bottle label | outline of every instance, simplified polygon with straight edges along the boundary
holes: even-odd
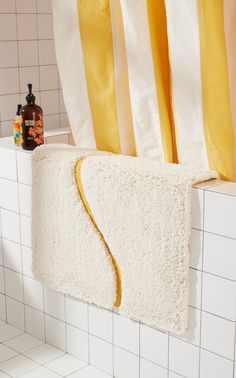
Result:
[[[14,120],[13,127],[13,131],[14,141],[16,145],[21,145],[22,142],[21,137],[21,129],[20,122],[19,118],[17,118]]]
[[[41,114],[37,120],[33,119],[34,120],[22,120],[22,142],[27,145],[29,142],[31,146],[33,144],[32,143],[36,146],[34,147],[44,144],[43,122],[43,119]]]

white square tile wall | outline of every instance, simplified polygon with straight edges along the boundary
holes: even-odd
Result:
[[[24,363],[28,364],[28,359],[38,364],[47,364],[53,374],[63,374],[63,366],[71,364],[71,378],[168,378],[236,378],[233,374],[235,367],[236,285],[235,267],[236,263],[236,239],[233,232],[236,222],[236,197],[224,193],[227,188],[223,185],[214,187],[193,189],[193,210],[191,240],[189,316],[189,328],[185,335],[179,336],[167,333],[123,317],[116,312],[111,312],[80,301],[44,287],[35,279],[31,268],[32,258],[30,231],[31,219],[31,152],[15,151],[14,147],[0,145],[0,181],[3,185],[0,190],[0,204],[1,208],[0,229],[1,240],[0,245],[0,320],[6,321],[10,324],[24,331],[48,344],[42,344],[29,351],[24,352]],[[77,367],[75,358],[90,364],[94,367],[74,373],[73,366]],[[228,209],[223,221],[217,219],[220,215],[220,210]],[[7,374],[12,367],[6,363],[3,367]],[[64,137],[63,132],[60,136],[50,137],[53,141]],[[17,336],[9,325],[7,333],[12,332],[12,337]],[[72,357],[63,357],[63,351],[67,351]],[[4,332],[0,333],[0,341],[6,337]],[[50,361],[57,358],[57,362],[50,365]],[[48,4],[42,1],[42,10]],[[47,373],[43,370],[38,370],[39,374]],[[34,339],[29,339],[30,346]],[[50,96],[47,90],[45,97]],[[220,186],[225,190],[220,192]]]
[[[52,0],[0,0],[0,137],[4,137],[12,135],[12,120],[15,116],[17,105],[19,103],[25,104],[25,97],[27,90],[27,83],[32,82],[38,105],[42,106],[45,116],[45,129],[50,129],[68,126],[68,120],[61,91],[56,59],[53,35]]]

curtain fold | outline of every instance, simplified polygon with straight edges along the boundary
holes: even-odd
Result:
[[[54,31],[57,59],[66,108],[76,144],[81,147],[92,148],[169,162],[176,162],[186,165],[195,165],[216,170],[221,178],[227,180],[234,180],[236,161],[235,147],[236,119],[236,0],[230,0],[53,0]]]

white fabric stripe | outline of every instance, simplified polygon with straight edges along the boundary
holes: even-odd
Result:
[[[183,164],[194,165],[207,168],[209,167],[205,141],[202,99],[201,76],[200,45],[197,0],[178,1],[174,0],[166,0],[167,19],[170,60],[172,75],[172,85],[173,107],[177,140],[177,145],[179,162]]]
[[[227,55],[229,74],[230,96],[231,104],[232,117],[234,129],[235,143],[236,146],[236,27],[235,29],[236,21],[236,4],[235,0],[224,0],[224,13],[225,31],[226,43]],[[236,169],[236,150],[235,152],[235,171]],[[235,172],[235,180],[236,178],[236,170]]]
[[[123,31],[123,27],[121,11],[120,4],[119,0],[110,0],[110,5],[112,25],[113,39],[114,57],[115,61],[116,91],[116,96],[118,119],[120,139],[121,149],[122,154],[130,155],[134,156],[136,152],[134,144],[133,122],[132,118],[130,100],[129,95],[127,99],[127,93],[129,93],[129,86],[127,82],[127,61],[125,47],[125,43]]]
[[[80,37],[77,6],[77,0],[53,0],[54,35],[57,59],[64,98],[65,105],[69,119],[75,144],[82,148],[96,148],[96,145],[93,128],[92,119],[88,97],[82,49]]]
[[[125,35],[127,59],[128,63],[129,80],[131,104],[133,116],[133,121],[137,155],[143,157],[155,158],[160,160],[164,160],[160,122],[156,90],[155,78],[152,57],[146,0],[121,0],[121,4]]]

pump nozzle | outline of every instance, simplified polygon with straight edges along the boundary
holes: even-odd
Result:
[[[28,104],[34,104],[35,102],[35,97],[33,93],[32,92],[32,85],[30,82],[28,85],[27,83],[29,92],[27,96],[26,95],[26,100]]]

